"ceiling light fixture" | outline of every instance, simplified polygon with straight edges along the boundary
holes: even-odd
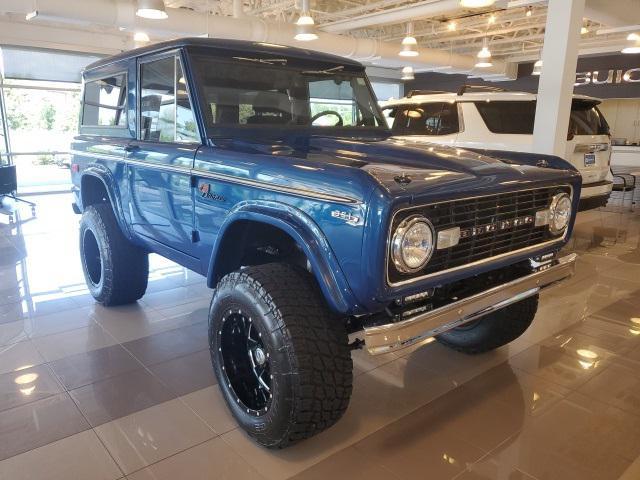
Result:
[[[491,53],[488,47],[488,39],[486,36],[483,40],[483,46],[481,50],[477,54],[478,61],[475,65],[475,67],[480,68],[487,68],[492,66],[491,57]]]
[[[496,0],[460,0],[460,6],[464,8],[479,8],[488,7],[494,4]]]
[[[317,40],[318,36],[315,32],[315,23],[310,13],[309,0],[302,0],[301,11],[300,15],[296,23],[296,31],[295,40],[300,41],[310,41]]]
[[[402,49],[399,53],[400,56],[407,57],[414,57],[419,55],[417,48],[417,41],[413,34],[413,22],[408,22],[406,28],[406,35],[402,41]]]
[[[413,80],[415,79],[413,67],[409,66],[405,66],[404,68],[403,66],[401,80]]]
[[[630,33],[627,37],[627,42],[628,42],[627,46],[622,49],[620,53],[627,54],[635,54],[640,53],[640,34],[634,33]]]
[[[29,21],[37,17],[38,15],[38,11],[36,10],[32,10],[34,11],[28,12],[25,16],[25,18],[28,22]]]
[[[163,0],[137,0],[137,6],[136,15],[140,17],[148,19],[157,20],[167,19],[168,17]]]
[[[150,40],[149,36],[144,32],[136,32],[134,35],[134,41],[137,42],[149,42]]]

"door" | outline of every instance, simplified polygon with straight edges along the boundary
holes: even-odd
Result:
[[[140,60],[138,68],[138,137],[126,147],[130,194],[130,213],[134,231],[148,240],[158,242],[171,250],[195,258],[193,224],[194,199],[191,184],[191,171],[196,152],[201,144],[179,54],[175,52]],[[186,263],[184,258],[179,263]]]

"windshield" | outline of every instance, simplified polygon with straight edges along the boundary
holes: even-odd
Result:
[[[203,99],[207,129],[210,136],[214,136],[226,127],[253,127],[280,130],[292,127],[309,127],[320,130],[334,128],[353,130],[375,129],[386,130],[386,124],[379,110],[375,97],[363,72],[348,72],[341,66],[334,66],[324,69],[295,68],[288,64],[288,59],[252,58],[233,57],[235,61],[227,61],[203,55],[194,55],[193,60],[197,84]]]

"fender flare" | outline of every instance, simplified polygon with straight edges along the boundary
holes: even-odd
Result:
[[[128,226],[124,219],[124,212],[121,200],[121,196],[117,193],[119,189],[111,170],[100,164],[92,164],[84,169],[80,181],[80,186],[81,184],[79,199],[81,203],[81,209],[84,210],[85,206],[83,201],[82,188],[82,182],[86,176],[90,176],[96,178],[103,183],[115,216],[119,226],[124,234],[131,240],[132,236]]]
[[[213,248],[207,274],[207,283],[210,288],[214,288],[220,275],[216,268],[220,256],[224,254],[220,247],[229,228],[237,222],[245,220],[268,224],[280,229],[289,235],[302,249],[310,263],[312,271],[330,308],[334,311],[341,314],[351,313],[358,304],[335,255],[323,233],[314,221],[304,212],[294,207],[277,202],[256,200],[240,202],[229,213],[221,227]]]

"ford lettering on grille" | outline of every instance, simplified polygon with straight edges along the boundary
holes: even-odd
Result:
[[[534,224],[535,218],[532,214],[500,221],[496,221],[489,223],[473,227],[462,229],[460,231],[460,238],[462,239],[493,232],[506,230],[523,225]]]

